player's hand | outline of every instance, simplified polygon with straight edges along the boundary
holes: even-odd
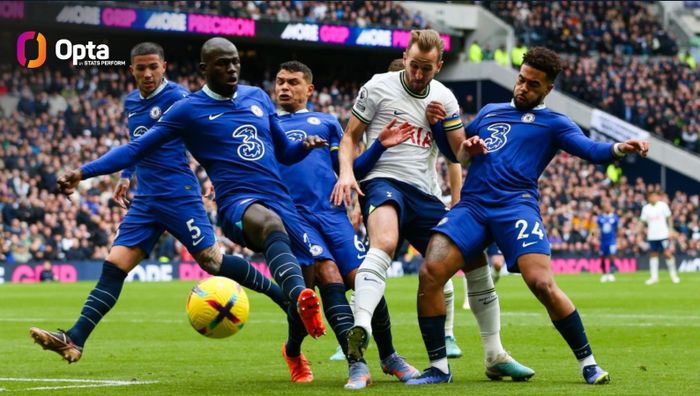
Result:
[[[618,149],[624,154],[639,153],[643,157],[647,157],[649,148],[649,143],[646,141],[634,139],[630,139],[618,145]]]
[[[203,190],[203,196],[210,200],[214,200],[215,198],[215,192],[214,187],[212,183],[208,181],[209,182],[205,182]]]
[[[443,120],[447,115],[446,111],[442,103],[437,101],[431,101],[426,108],[426,116],[428,120],[430,125],[434,125],[438,122]]]
[[[477,136],[473,136],[463,141],[461,145],[457,154],[457,159],[463,164],[467,163],[472,157],[483,154],[487,153],[486,145],[484,140]]]
[[[72,194],[75,190],[79,183],[82,179],[82,169],[73,169],[68,171],[60,177],[57,181],[58,188],[59,192],[67,196]]]
[[[393,118],[382,130],[379,135],[378,138],[381,144],[387,149],[402,143],[411,137],[415,128],[414,126],[407,122],[402,123],[400,126],[396,126],[397,120]]]
[[[126,178],[121,178],[117,184],[112,196],[113,201],[122,209],[127,209],[130,202],[127,197],[128,192],[130,184],[130,179]]]
[[[364,196],[355,178],[354,174],[345,174],[341,172],[332,192],[330,200],[334,206],[339,206],[343,203],[345,203],[346,207],[351,207],[353,201],[352,192],[355,191],[359,196]]]
[[[324,139],[319,136],[315,135],[310,135],[312,136],[307,136],[303,141],[304,147],[309,150],[318,148],[327,147],[328,146],[328,142]]]

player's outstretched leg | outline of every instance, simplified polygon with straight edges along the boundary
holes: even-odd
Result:
[[[469,300],[468,295],[468,284],[466,276],[466,274],[463,278],[463,285],[464,293],[463,304],[462,308],[465,310],[469,310],[470,308]]]
[[[306,288],[300,267],[296,258],[291,252],[290,241],[286,233],[282,231],[273,231],[265,238],[263,251],[266,261],[277,284],[281,286],[283,292],[291,301],[295,301],[298,314],[301,319],[308,334],[315,338],[325,334],[325,327],[321,313],[320,300],[312,289]]]
[[[70,330],[66,331],[60,330],[52,332],[33,327],[29,330],[32,338],[45,349],[51,350],[57,353],[70,363],[76,362],[81,358],[84,345],[87,339],[104,315],[108,313],[118,300],[127,273],[108,261],[104,261],[100,278],[96,286],[90,293],[84,305],[79,318]]]
[[[401,356],[394,350],[391,328],[391,321],[386,301],[383,296],[375,310],[372,320],[373,337],[377,346],[380,359],[380,365],[384,373],[394,376],[402,382],[405,382],[420,375],[420,371],[411,365]]]
[[[487,377],[494,380],[499,380],[505,377],[510,377],[515,381],[523,381],[529,379],[535,374],[533,370],[519,363],[506,352],[501,344],[500,333],[500,306],[488,265],[483,265],[478,268],[468,272],[466,276],[469,286],[469,301],[474,315],[478,323],[484,348],[486,372]]]
[[[220,269],[215,275],[226,277],[235,281],[247,288],[266,295],[279,306],[286,313],[290,302],[285,297],[281,288],[261,273],[248,261],[243,258],[231,255],[224,255]]]
[[[588,384],[607,384],[610,380],[610,374],[598,366],[594,357],[578,312],[569,298],[557,285],[554,280],[548,255],[535,253],[521,255],[518,259],[518,266],[522,273],[525,282],[538,299],[545,307],[555,327],[568,344],[577,359],[583,376]]]
[[[444,287],[445,304],[446,308],[445,339],[446,349],[448,358],[458,358],[462,356],[462,351],[457,344],[454,334],[454,287],[452,279],[449,279]]]

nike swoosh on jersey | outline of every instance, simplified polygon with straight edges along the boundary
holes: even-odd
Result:
[[[522,247],[525,248],[532,245],[537,243],[539,241],[536,241],[532,242],[526,242],[528,243],[524,242],[522,243]]]
[[[219,117],[223,115],[225,113],[219,113],[221,114],[213,115],[209,115],[209,120],[214,120]]]
[[[405,112],[397,111],[399,110],[395,110],[394,109],[393,114],[397,116],[399,115],[406,114]]]
[[[205,239],[203,238],[205,237],[201,237],[199,240],[193,241],[192,245],[195,246],[196,246]]]
[[[495,116],[498,114],[494,113],[490,113],[486,115],[485,114],[484,118],[493,117],[491,116]]]
[[[134,115],[138,114],[138,112],[131,112],[133,113],[128,113],[127,118],[130,118]]]

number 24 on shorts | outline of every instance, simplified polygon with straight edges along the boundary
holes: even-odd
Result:
[[[517,238],[518,241],[529,238],[531,234],[539,237],[539,240],[543,240],[544,236],[544,233],[539,222],[535,221],[530,231],[530,234],[527,233],[528,228],[529,225],[527,221],[522,219],[516,221],[515,226],[519,231]],[[531,242],[523,242],[522,247],[524,248],[534,244],[539,241],[533,241]]]

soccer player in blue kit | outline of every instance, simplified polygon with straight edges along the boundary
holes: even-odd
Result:
[[[612,271],[613,261],[617,252],[616,240],[617,236],[619,221],[619,217],[615,212],[610,201],[606,199],[601,204],[603,212],[597,216],[596,222],[598,226],[598,230],[600,241],[601,269],[603,273],[601,277],[601,282],[615,282],[615,277]],[[606,266],[606,259],[608,263]]]
[[[536,46],[525,55],[513,91],[513,100],[509,103],[489,104],[483,107],[472,122],[465,128],[467,137],[461,132],[435,132],[443,145],[448,141],[454,158],[464,163],[468,161],[467,149],[481,148],[481,155],[473,156],[459,204],[452,209],[434,230],[419,277],[418,304],[419,323],[431,365],[418,379],[410,380],[407,384],[427,384],[453,381],[450,369],[442,370],[438,362],[446,360],[444,354],[431,353],[443,344],[444,305],[442,301],[442,285],[457,271],[465,266],[465,259],[480,253],[494,240],[503,252],[509,272],[519,272],[532,292],[545,307],[554,325],[568,344],[578,361],[585,381],[589,384],[609,383],[610,375],[598,366],[594,358],[579,314],[572,302],[557,285],[552,274],[549,245],[539,211],[537,179],[559,149],[563,150],[593,162],[604,163],[630,153],[648,154],[648,142],[635,140],[612,144],[595,142],[586,137],[577,125],[564,115],[549,110],[543,102],[562,67],[558,55],[549,49]],[[440,104],[432,103],[427,112],[445,116]]]
[[[225,235],[237,243],[263,253],[274,279],[288,299],[293,303],[287,314],[291,332],[302,326],[314,338],[326,333],[319,302],[314,290],[306,287],[303,273],[295,256],[308,254],[313,241],[304,241],[308,226],[298,214],[285,186],[280,179],[278,162],[290,164],[302,159],[314,148],[327,146],[327,141],[315,136],[308,136],[301,142],[290,142],[280,127],[273,103],[261,88],[237,84],[241,66],[237,49],[228,39],[216,37],[206,41],[201,50],[200,68],[206,79],[206,84],[201,90],[189,95],[165,111],[157,123],[141,136],[128,144],[113,149],[98,159],[60,177],[58,181],[60,191],[70,195],[81,180],[113,172],[129,167],[171,140],[181,138],[192,155],[206,170],[215,189],[220,222]],[[320,253],[316,258],[329,258]]]
[[[354,359],[347,355],[347,333],[353,324],[353,314],[345,295],[346,288],[353,288],[356,272],[366,254],[364,244],[357,236],[348,216],[344,205],[334,206],[328,200],[337,178],[334,170],[338,170],[338,146],[342,136],[342,128],[334,115],[307,110],[307,102],[314,89],[312,72],[309,67],[299,61],[290,61],[281,64],[275,80],[275,97],[279,108],[280,122],[290,140],[300,140],[309,135],[318,135],[329,142],[330,148],[315,150],[299,163],[279,168],[281,175],[288,187],[299,213],[311,226],[312,238],[318,242],[314,249],[327,252],[332,256],[333,260],[317,260],[315,266],[315,283],[319,288],[326,316],[349,363],[349,377],[345,389],[361,389],[371,385],[371,378],[365,359]],[[372,325],[383,371],[405,381],[421,373],[409,364],[393,349],[390,318],[385,301],[383,297],[373,318]],[[385,150],[410,138],[413,127],[406,123],[401,126],[390,123],[382,132],[377,140],[354,163],[355,173],[365,175]],[[308,363],[300,352],[301,338],[288,340],[285,355],[294,382],[310,382],[313,378]],[[296,358],[287,357],[290,348],[294,349]],[[305,259],[313,262],[313,256]]]
[[[52,332],[32,327],[29,334],[44,348],[57,352],[70,363],[78,361],[81,357],[85,342],[95,327],[117,302],[127,274],[148,255],[164,231],[169,231],[185,246],[204,270],[211,274],[228,277],[255,291],[264,292],[285,310],[288,305],[280,288],[269,280],[242,258],[222,254],[202,202],[199,182],[189,167],[189,161],[183,141],[175,138],[134,166],[138,177],[138,187],[135,198],[120,226],[112,247],[103,265],[102,273],[97,285],[91,292],[75,325],[67,331]],[[161,117],[162,112],[190,93],[182,87],[164,79],[166,64],[162,47],[156,43],[144,42],[132,47],[130,71],[135,78],[137,89],[128,94],[124,105],[128,120],[130,139],[138,139]],[[122,179],[114,194],[115,202],[126,210],[126,198],[132,169],[122,172]]]

